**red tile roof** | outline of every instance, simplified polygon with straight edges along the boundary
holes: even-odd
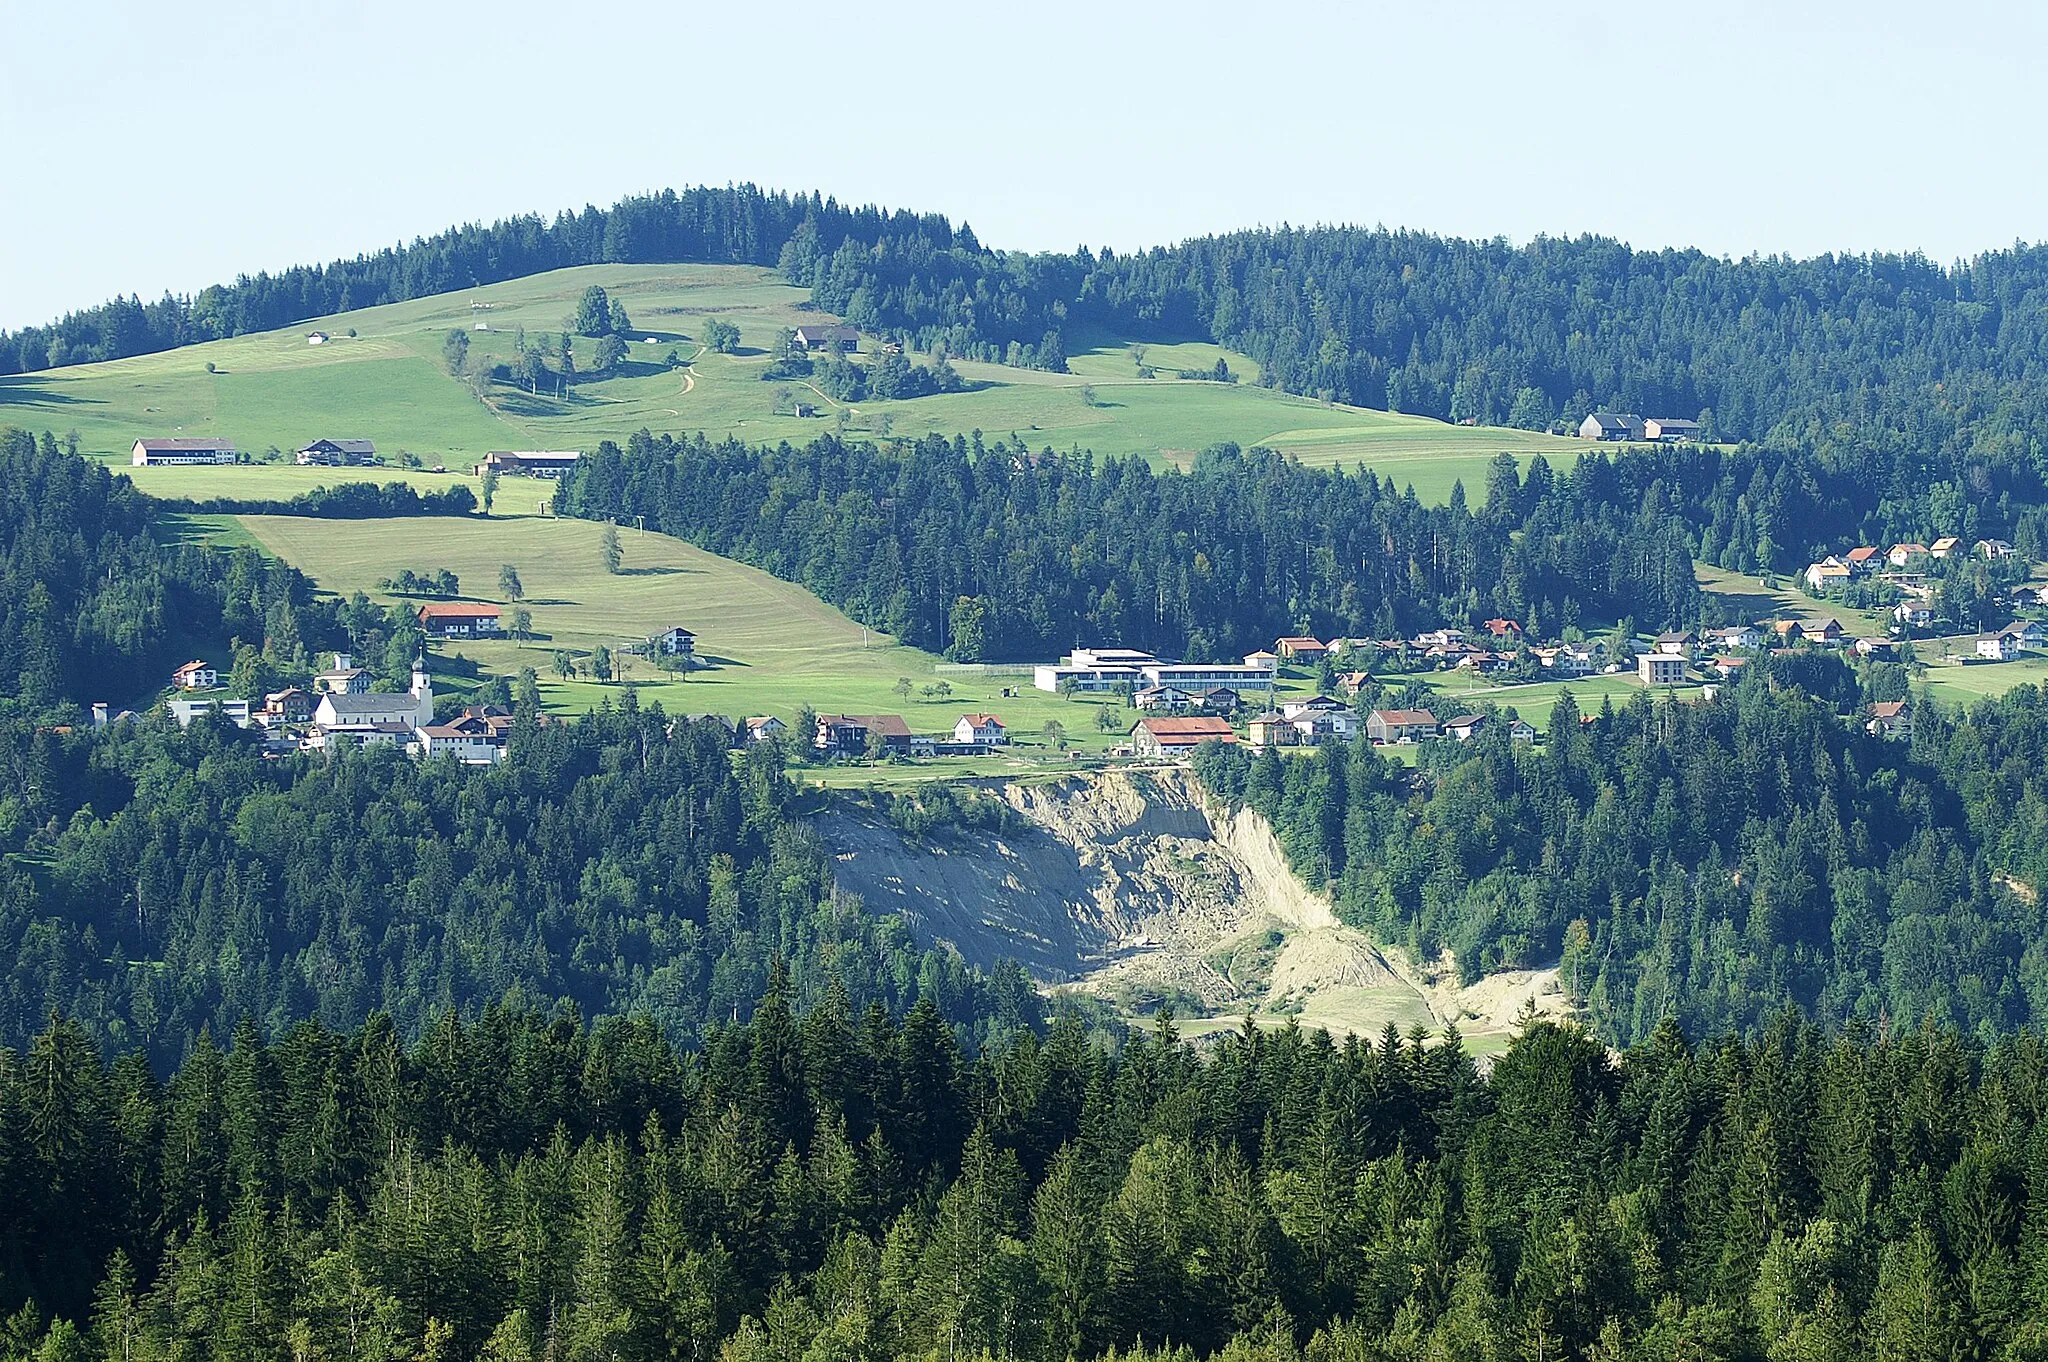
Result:
[[[1227,720],[1211,716],[1194,717],[1161,717],[1141,719],[1135,727],[1145,729],[1157,741],[1165,745],[1189,745],[1213,738],[1228,739],[1234,736],[1231,726]]]
[[[451,618],[469,619],[490,617],[495,619],[500,613],[498,606],[491,604],[475,604],[455,602],[429,602],[420,607],[417,614],[420,619]]]

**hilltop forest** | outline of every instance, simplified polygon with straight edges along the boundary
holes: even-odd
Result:
[[[744,185],[627,197],[611,208],[466,225],[357,258],[239,279],[187,298],[119,299],[0,337],[0,374],[133,355],[571,266],[608,262],[706,262],[769,265],[857,327],[958,356],[1058,369],[1085,328],[1139,337],[1206,337],[1255,357],[1266,381],[1292,392],[1446,419],[1545,427],[1597,407],[1700,416],[1711,437],[1802,453],[1828,472],[1886,487],[1897,475],[1980,476],[2040,491],[2041,380],[2048,357],[2048,246],[1989,250],[1950,269],[1910,254],[1721,260],[1693,250],[1636,251],[1614,240],[1540,238],[1522,246],[1376,228],[1265,229],[1201,238],[1119,257],[1107,250],[1037,255],[993,250],[942,215],[859,207]]]

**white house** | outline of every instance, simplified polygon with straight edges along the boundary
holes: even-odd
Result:
[[[953,731],[955,741],[964,744],[979,744],[989,746],[1002,745],[1008,742],[1006,728],[999,718],[991,714],[966,714],[958,720]]]
[[[1931,626],[1935,618],[1934,612],[1927,602],[1918,600],[1908,600],[1900,603],[1893,611],[1893,616],[1896,621],[1910,628],[1925,628]]]
[[[218,686],[218,672],[214,667],[200,660],[193,660],[176,669],[172,675],[172,682],[178,689],[188,691],[209,690]]]
[[[2022,651],[2020,638],[2016,631],[2007,630],[1996,634],[1979,636],[1976,642],[1976,654],[1979,659],[2004,662],[2017,659]]]

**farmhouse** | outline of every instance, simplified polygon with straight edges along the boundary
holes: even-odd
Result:
[[[1866,725],[1866,729],[1871,735],[1883,738],[1910,739],[1912,731],[1912,719],[1909,705],[1905,701],[1877,702],[1872,708],[1872,717]]]
[[[1854,574],[1863,575],[1875,570],[1879,561],[1879,551],[1873,546],[1860,546],[1850,550],[1843,557],[1843,561]]]
[[[1641,417],[1631,413],[1594,412],[1586,417],[1579,427],[1578,437],[1591,440],[1610,441],[1641,440],[1646,436],[1646,424]]]
[[[1216,686],[1202,693],[1198,699],[1199,706],[1207,713],[1227,715],[1233,714],[1242,706],[1242,698],[1238,690],[1227,686]]]
[[[178,689],[188,691],[214,689],[218,683],[218,674],[215,668],[198,659],[182,665],[172,673],[172,682]]]
[[[1803,624],[1795,620],[1775,621],[1772,627],[1777,638],[1783,645],[1790,646],[1802,643],[1807,635]]]
[[[1436,735],[1438,724],[1432,711],[1403,709],[1376,710],[1369,714],[1366,721],[1367,736],[1374,743],[1380,745],[1410,743]]]
[[[1685,680],[1686,662],[1684,658],[1661,653],[1645,653],[1638,658],[1639,675],[1646,685],[1657,686],[1682,684]]]
[[[1655,640],[1655,651],[1664,655],[1687,658],[1691,656],[1698,642],[1697,636],[1689,630],[1660,633]]]
[[[1644,438],[1659,442],[1674,443],[1700,440],[1701,428],[1698,423],[1690,420],[1670,418],[1650,418],[1644,421]]]
[[[375,463],[375,451],[373,442],[367,439],[338,439],[321,438],[296,451],[296,464],[303,466],[363,466]]]
[[[1874,637],[1860,637],[1852,644],[1856,655],[1874,660],[1895,660],[1898,655],[1898,645],[1892,640]]]
[[[913,749],[912,736],[904,720],[898,715],[819,715],[813,741],[814,747],[829,754],[865,754],[872,736],[888,754],[908,754]]]
[[[1317,664],[1328,654],[1328,648],[1323,642],[1311,637],[1286,637],[1278,640],[1274,650],[1282,661],[1298,664]]]
[[[1008,740],[1005,727],[999,718],[991,714],[967,714],[958,720],[953,731],[955,741],[962,744],[977,744],[985,746],[994,746],[1006,744]]]
[[[654,641],[662,655],[689,657],[694,656],[694,644],[695,636],[693,632],[681,626],[675,626],[654,636]]]
[[[1748,665],[1748,659],[1730,655],[1722,655],[1714,658],[1712,664],[1717,674],[1724,680],[1732,680]]]
[[[430,602],[418,608],[417,618],[421,628],[429,637],[458,638],[494,635],[499,632],[499,609],[495,604],[454,602]]]
[[[744,720],[739,730],[748,745],[770,742],[787,731],[787,726],[776,716],[754,716]]]
[[[237,453],[231,441],[195,438],[169,438],[165,439],[136,439],[131,450],[131,466],[230,465],[237,462]]]
[[[1518,717],[1510,722],[1509,729],[1511,742],[1518,744],[1534,744],[1538,734],[1534,725]]]
[[[813,323],[798,327],[794,333],[794,342],[808,351],[821,351],[837,345],[842,346],[849,352],[857,351],[860,332],[852,326],[829,323]]]
[[[1519,641],[1523,636],[1523,629],[1516,621],[1504,618],[1494,618],[1485,621],[1483,627],[1497,640],[1508,640]]]
[[[492,472],[505,475],[557,478],[573,467],[580,458],[580,451],[495,451],[487,454],[484,462],[474,466],[477,477]]]
[[[1904,568],[1916,558],[1929,555],[1929,549],[1924,545],[1916,542],[1894,544],[1886,553],[1886,562],[1894,568]]]
[[[1976,556],[1993,560],[2012,556],[2014,552],[2013,546],[2007,541],[1999,539],[1981,539],[1973,545],[1972,551]]]
[[[1823,621],[1818,625],[1808,627],[1805,631],[1807,640],[1832,645],[1839,644],[1845,636],[1846,632],[1840,621],[1832,618]]]
[[[1211,716],[1159,717],[1140,719],[1130,730],[1131,749],[1135,755],[1159,758],[1187,755],[1205,741],[1236,742],[1236,737],[1227,720]]]

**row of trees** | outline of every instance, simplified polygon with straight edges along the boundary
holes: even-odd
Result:
[[[119,1362],[201,1356],[727,1359],[962,1357],[1260,1362],[1413,1359],[2031,1359],[2048,1347],[2048,1048],[2030,1034],[1983,1049],[1936,1031],[1833,1039],[1785,1018],[1753,1041],[1692,1045],[1670,1023],[1618,1059],[1577,1028],[1535,1023],[1481,1076],[1455,1037],[1387,1032],[1377,1044],[1247,1027],[1199,1057],[1165,1026],[1110,1052],[1070,1020],[964,1051],[927,1001],[897,1022],[831,988],[803,1014],[775,979],[750,1016],[679,1055],[646,1023],[497,1008],[469,1026],[443,1016],[409,1047],[382,1018],[349,1033],[303,1024],[269,1042],[245,1025],[225,1051],[203,1037],[167,1083],[130,1057],[105,1066],[76,1027],[58,1021],[0,1066],[0,1236],[7,1355]]]

